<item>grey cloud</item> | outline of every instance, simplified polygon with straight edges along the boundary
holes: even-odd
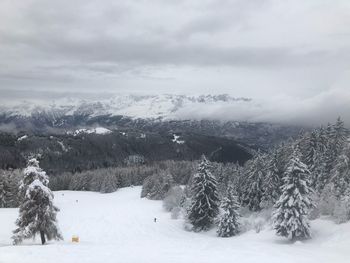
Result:
[[[227,65],[236,66],[289,66],[323,62],[327,63],[329,58],[334,61],[341,56],[332,56],[328,50],[316,49],[303,54],[296,54],[297,47],[285,47],[278,45],[273,45],[269,47],[250,47],[238,42],[230,47],[203,43],[199,44],[186,41],[178,41],[171,32],[164,35],[159,40],[156,33],[149,31],[140,24],[140,28],[129,27],[127,18],[120,22],[118,19],[131,10],[126,7],[119,6],[109,9],[110,3],[101,10],[93,12],[93,7],[105,5],[91,4],[95,2],[87,1],[86,8],[83,1],[78,1],[83,8],[81,9],[74,5],[71,7],[66,0],[57,6],[41,1],[35,1],[33,5],[26,10],[24,18],[27,28],[23,30],[2,32],[0,48],[6,44],[11,46],[13,53],[19,52],[22,58],[50,60],[62,60],[67,64],[82,61],[83,63],[110,62],[118,64],[125,63],[131,63],[135,66],[154,65],[161,64],[207,66]],[[219,1],[215,6],[213,1],[207,1],[204,5],[213,9],[203,10],[199,18],[187,19],[189,21],[172,33],[190,35],[199,32],[210,32],[214,34],[224,29],[234,21],[244,21],[253,7],[255,9],[260,6],[257,1],[232,1],[235,5],[227,3],[231,1]],[[122,26],[130,30],[128,36],[118,36],[117,32]],[[116,35],[109,35],[107,28],[115,24]],[[116,17],[118,21],[112,21]],[[138,31],[144,31],[144,35]],[[228,31],[228,35],[233,33]],[[110,14],[105,16],[106,12]],[[16,50],[12,49],[17,46]]]
[[[326,90],[333,90],[333,86],[350,68],[350,34],[348,14],[350,10],[344,1],[319,0],[303,1],[253,0],[201,0],[189,1],[139,0],[125,1],[63,0],[59,1],[29,0],[25,1],[1,1],[0,6],[0,90],[3,95],[10,89],[72,90],[77,92],[100,90],[140,90],[156,92],[194,92],[203,91],[215,93],[227,92],[237,96],[247,96],[256,98],[280,95],[292,96],[296,100],[314,97]],[[266,112],[266,116],[273,115],[273,111]],[[342,86],[348,86],[348,80]],[[256,111],[254,116],[261,116]]]

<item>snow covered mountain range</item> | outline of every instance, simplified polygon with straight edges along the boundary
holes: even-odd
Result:
[[[235,98],[226,94],[216,95],[204,95],[194,96],[166,94],[160,95],[129,95],[119,94],[107,98],[87,99],[80,99],[72,97],[66,97],[53,100],[45,100],[27,99],[22,101],[8,102],[4,102],[0,108],[0,114],[8,116],[29,116],[45,114],[52,117],[73,116],[81,115],[93,117],[105,115],[118,116],[122,115],[133,118],[170,119],[191,119],[190,113],[195,111],[199,112],[203,110],[212,111],[219,107],[226,106],[251,103],[251,99],[245,98]],[[201,117],[197,115],[195,118]]]
[[[59,97],[54,100],[35,99],[19,102],[10,101],[1,104],[0,109],[0,151],[5,155],[2,160],[13,160],[12,167],[17,167],[25,163],[23,155],[29,155],[34,152],[46,156],[43,165],[52,170],[62,171],[68,159],[71,165],[70,170],[81,169],[91,169],[91,163],[83,163],[87,160],[95,160],[94,167],[100,167],[112,164],[121,163],[130,155],[141,155],[150,161],[167,160],[192,160],[198,158],[204,153],[218,161],[243,162],[250,158],[250,154],[257,149],[267,149],[299,133],[300,128],[295,126],[288,126],[263,122],[251,122],[236,120],[234,114],[239,115],[242,111],[242,106],[248,108],[255,105],[252,100],[244,98],[234,98],[227,95],[206,95],[196,96],[174,95],[115,95],[108,98],[97,97],[88,99]]]
[[[247,98],[234,98],[227,94],[217,95],[203,95],[195,96],[166,94],[162,95],[127,95],[123,94],[106,96],[102,94],[97,96],[83,99],[79,96],[66,97],[61,95],[53,99],[46,99],[34,96],[25,100],[2,100],[0,104],[0,132],[15,133],[20,136],[31,134],[74,134],[83,131],[89,133],[102,130],[109,131],[125,132],[136,131],[141,134],[145,133],[174,134],[188,133],[229,138],[251,145],[266,148],[296,135],[301,127],[286,125],[274,124],[244,117],[245,113],[249,115],[252,111],[259,111],[259,103]]]

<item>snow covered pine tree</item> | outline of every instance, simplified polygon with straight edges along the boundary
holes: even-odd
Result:
[[[229,187],[227,191],[226,197],[223,200],[221,204],[221,208],[223,209],[223,213],[220,218],[217,233],[219,237],[230,237],[235,235],[238,234],[239,230],[239,225],[238,220],[239,216],[238,212],[239,206],[236,195],[234,195],[233,188]]]
[[[18,205],[18,182],[14,175],[7,171],[1,174],[0,175],[0,208],[10,208],[17,207]]]
[[[7,206],[7,179],[5,175],[1,174],[0,175],[0,208],[8,207]]]
[[[19,217],[16,222],[18,228],[14,231],[13,242],[15,245],[21,243],[23,239],[34,238],[39,232],[42,244],[46,244],[46,239],[50,240],[55,239],[61,241],[62,237],[58,228],[56,218],[56,213],[60,210],[53,205],[53,194],[47,186],[49,181],[48,177],[44,171],[39,166],[39,162],[35,159],[30,159],[27,167],[24,171],[24,175],[20,187],[20,192],[23,194],[19,211]]]
[[[331,172],[331,178],[330,182],[333,184],[334,188],[334,193],[337,199],[339,200],[345,193],[350,186],[350,138],[344,145],[342,150],[340,154],[336,158],[334,166]]]
[[[263,183],[266,172],[266,162],[265,160],[266,156],[258,152],[254,158],[250,160],[246,163],[246,178],[245,182],[243,186],[243,191],[241,199],[244,206],[248,206],[249,210],[256,212],[261,210],[261,203],[264,191],[264,187]]]
[[[267,165],[266,174],[263,180],[263,187],[264,189],[261,200],[260,207],[265,208],[269,208],[273,206],[276,202],[280,196],[280,192],[281,180],[283,176],[283,168],[282,170],[283,165],[280,160],[281,156],[280,149],[276,148],[271,154],[267,156],[266,165]]]
[[[309,186],[308,177],[310,173],[306,165],[300,161],[300,152],[297,146],[295,146],[294,151],[292,155],[283,178],[282,193],[275,205],[275,209],[273,217],[274,221],[274,228],[278,235],[286,237],[292,240],[298,240],[305,239],[310,237],[310,225],[307,216],[309,211],[314,205],[308,195],[313,192]]]
[[[208,230],[212,225],[216,216],[218,215],[219,209],[219,200],[217,190],[217,181],[210,171],[210,165],[208,161],[204,155],[203,156],[198,168],[198,172],[194,175],[191,189],[192,195],[191,204],[188,213],[188,218],[189,222],[193,225],[193,230],[197,232],[204,230]]]

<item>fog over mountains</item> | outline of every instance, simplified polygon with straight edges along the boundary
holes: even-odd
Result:
[[[71,93],[55,92],[19,91],[3,92],[4,96],[0,100],[0,113],[3,117],[18,116],[28,117],[34,115],[47,115],[52,117],[73,116],[81,115],[93,117],[100,116],[124,116],[132,118],[171,120],[200,120],[258,122],[263,122],[286,125],[313,126],[325,125],[340,116],[344,119],[346,123],[350,123],[349,108],[348,100],[350,91],[333,89],[310,98],[303,99],[281,96],[272,97],[268,99],[261,99],[238,97],[226,94],[204,94],[196,95],[162,94],[154,94],[102,93]]]
[[[254,100],[247,98],[236,98],[226,94],[216,95],[199,95],[195,96],[167,94],[155,95],[132,95],[118,94],[110,95],[103,94],[82,98],[76,94],[54,96],[46,94],[39,94],[33,99],[25,98],[26,94],[19,94],[18,99],[9,102],[5,101],[0,107],[0,131],[17,135],[18,139],[27,135],[68,135],[72,136],[81,133],[98,133],[96,131],[110,131],[117,134],[129,134],[137,133],[136,138],[151,134],[168,138],[167,141],[171,141],[175,136],[188,136],[193,139],[199,136],[214,136],[216,143],[220,141],[220,138],[238,141],[251,147],[266,149],[299,133],[301,126],[265,122],[247,118],[247,116],[260,107]]]
[[[167,94],[157,95],[132,95],[118,94],[120,95],[103,96],[99,98],[89,98],[83,99],[73,96],[61,97],[57,99],[29,99],[19,100],[0,106],[1,113],[7,116],[29,116],[37,114],[46,114],[54,116],[88,115],[92,117],[107,115],[116,116],[121,115],[133,118],[160,119],[200,119],[210,117],[208,111],[212,112],[219,107],[231,106],[232,107],[248,107],[244,105],[251,105],[251,99],[245,98],[235,98],[226,94],[214,95],[206,95],[192,96]],[[202,116],[199,111],[196,115],[190,116],[194,109],[202,111]],[[233,117],[226,116],[227,120],[233,120]]]

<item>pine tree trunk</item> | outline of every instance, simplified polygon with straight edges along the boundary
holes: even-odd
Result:
[[[41,241],[43,246],[46,242],[45,235],[43,231],[40,231]]]

